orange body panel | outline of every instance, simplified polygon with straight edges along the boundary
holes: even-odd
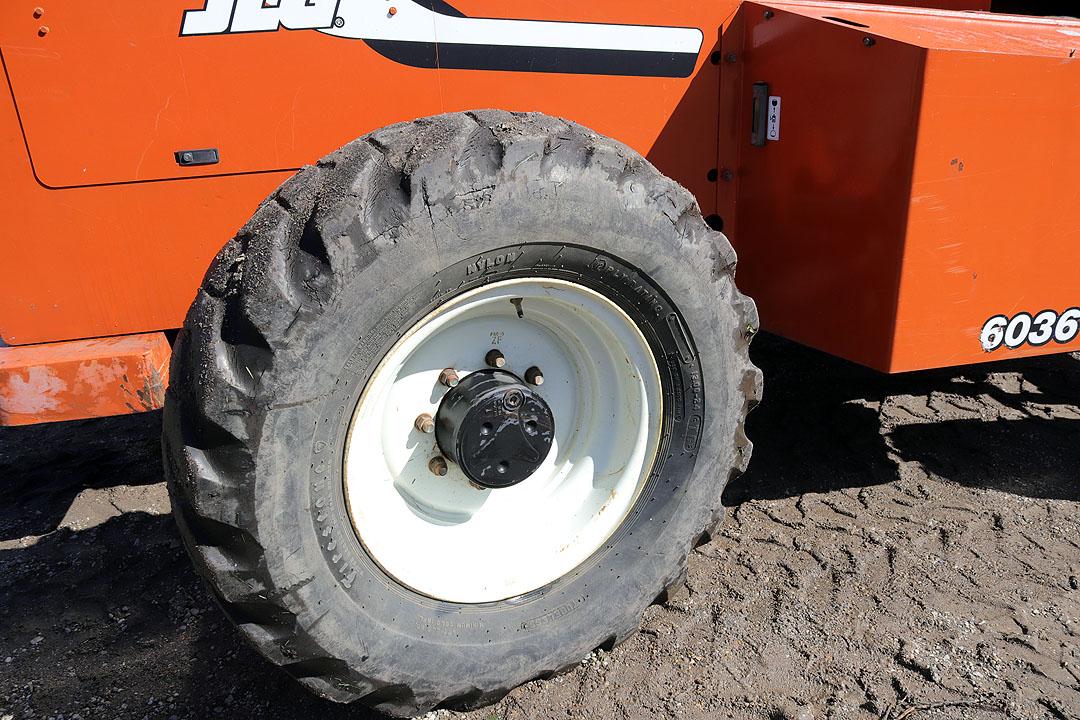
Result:
[[[269,192],[294,171],[358,136],[389,123],[442,112],[483,107],[542,111],[568,117],[632,145],[704,198],[713,194],[706,174],[715,165],[718,68],[707,61],[723,19],[737,8],[736,0],[681,2],[677,13],[650,0],[636,0],[598,7],[586,4],[525,2],[514,6],[514,17],[692,26],[708,30],[689,77],[643,77],[413,68],[387,59],[363,42],[305,30],[177,38],[184,10],[202,6],[200,0],[149,3],[122,0],[103,6],[78,0],[50,0],[41,19],[32,17],[37,1],[15,0],[0,6],[0,48],[12,102],[0,103],[0,194],[5,220],[5,265],[16,269],[0,288],[0,338],[12,345],[178,327],[211,258]],[[218,147],[220,164],[178,168],[174,150]],[[456,4],[468,16],[501,15],[506,6],[477,0]],[[39,27],[47,21],[50,32],[41,37]]]
[[[765,326],[794,339],[883,370],[896,371],[1080,348],[1080,339],[983,351],[984,321],[996,315],[1065,311],[1080,304],[1075,268],[1080,260],[1080,186],[1070,172],[1078,165],[1078,23],[911,9],[907,5],[987,10],[987,0],[898,1],[894,7],[847,3],[628,0],[614,3],[525,0],[510,7],[495,0],[401,0],[399,20],[415,10],[451,16],[678,29],[699,38],[679,71],[576,70],[562,58],[545,68],[454,65],[443,35],[425,67],[423,44],[410,46],[411,60],[364,36],[365,24],[247,32],[180,35],[186,11],[200,11],[208,0],[90,3],[79,0],[14,0],[0,5],[0,210],[3,214],[0,344],[21,345],[150,332],[152,352],[114,345],[115,362],[144,368],[160,360],[161,330],[178,327],[211,258],[267,195],[296,168],[379,126],[424,115],[482,107],[541,111],[570,118],[629,144],[697,195],[704,214],[721,216],[741,255],[739,281],[759,302]],[[749,146],[751,85],[759,80],[785,99],[781,138],[762,147]],[[57,343],[34,363],[63,369],[70,389],[83,347]],[[119,395],[95,405],[69,403],[62,417],[123,411]],[[216,164],[183,166],[175,152],[203,148],[220,150]],[[374,0],[317,0],[302,5],[369,10]],[[298,1],[235,0],[262,14]],[[0,347],[0,364],[28,367],[12,347]]]
[[[13,0],[0,5],[0,55],[3,61],[0,112],[0,206],[3,215],[5,280],[0,287],[0,338],[11,345],[150,331],[178,327],[211,258],[269,192],[292,172],[355,137],[388,123],[439,112],[481,107],[542,111],[568,117],[629,144],[696,193],[706,214],[713,212],[715,190],[707,175],[716,164],[719,67],[710,62],[723,24],[738,9],[738,0],[687,0],[677,3],[631,0],[617,3],[519,2],[511,8],[493,0],[462,0],[453,4],[466,16],[523,18],[555,21],[640,24],[700,29],[703,39],[689,75],[677,77],[521,72],[412,67],[386,58],[363,41],[304,30],[178,37],[184,11],[202,8],[203,0],[119,1],[103,4],[74,0]],[[175,150],[218,147],[220,164],[179,168]],[[953,0],[971,8],[986,7],[986,0]]]
[[[919,122],[919,139],[913,161],[907,235],[901,267],[892,368],[909,369],[1080,349],[1080,336],[1070,342],[980,352],[971,340],[979,338],[981,324],[992,315],[1060,311],[1080,306],[1080,93],[1080,58],[1062,63],[1063,52],[1015,56],[955,51],[928,53]],[[1080,24],[1074,24],[1070,44],[1080,50]]]
[[[0,427],[117,415],[162,408],[167,384],[170,347],[163,333],[139,335],[0,349]]]
[[[740,256],[739,285],[758,302],[764,326],[795,340],[884,371],[896,372],[1080,349],[1072,319],[1080,317],[1080,183],[1074,171],[1080,161],[1080,23],[830,3],[747,3],[724,33],[723,52],[741,58],[721,82],[720,166],[730,168],[730,181],[718,186],[717,205]],[[752,84],[768,82],[770,95],[781,97],[780,138],[761,147],[750,145]],[[984,324],[997,315],[1008,319],[1027,314],[1010,329],[1010,342],[985,345]],[[1031,319],[1047,313],[1033,328]]]

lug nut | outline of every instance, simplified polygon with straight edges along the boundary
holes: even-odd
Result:
[[[485,362],[489,367],[496,368],[503,368],[506,364],[506,360],[504,354],[497,349],[490,349],[485,356]]]
[[[445,476],[448,471],[448,466],[446,460],[441,456],[435,456],[428,463],[429,470],[435,475],[440,476]]]
[[[538,386],[542,385],[544,381],[544,377],[540,368],[533,366],[525,371],[524,379],[530,384]]]
[[[425,434],[430,434],[434,432],[435,426],[434,420],[430,414],[426,413],[419,414],[413,423],[416,429]]]
[[[439,374],[439,382],[445,386],[452,388],[458,385],[460,379],[455,369],[453,368],[446,368]]]

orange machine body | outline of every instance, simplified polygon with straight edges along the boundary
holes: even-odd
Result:
[[[490,0],[311,0],[177,0],[88,3],[77,0],[12,0],[0,6],[0,207],[3,211],[0,341],[11,346],[51,343],[58,363],[65,360],[63,341],[161,331],[178,327],[210,260],[265,196],[296,169],[378,126],[425,115],[483,107],[542,111],[574,120],[629,144],[697,195],[704,214],[722,217],[741,255],[740,280],[758,300],[766,328],[883,370],[895,371],[1078,348],[1080,341],[983,351],[980,324],[992,315],[1051,309],[1064,313],[1080,302],[1075,273],[1080,212],[1074,179],[1078,68],[1065,46],[1080,43],[1080,25],[1061,20],[993,19],[984,13],[904,12],[857,4],[742,4],[737,0],[502,3]],[[511,55],[452,43],[488,20],[538,21],[563,50]],[[781,137],[761,147],[749,146],[749,86],[761,79],[786,98]],[[417,18],[440,20],[440,37],[418,38],[394,33]],[[896,4],[987,10],[988,0],[939,0]],[[214,148],[214,164],[184,164],[181,154]],[[656,47],[627,47],[638,34]],[[331,14],[304,24],[330,4]]]
[[[745,3],[723,34],[723,53],[741,58],[721,80],[720,165],[732,168],[731,181],[719,184],[717,206],[740,257],[739,285],[757,301],[764,326],[784,336],[883,371],[897,372],[1080,349],[1080,175],[1080,23],[1073,21],[865,6],[849,3]],[[750,143],[752,85],[763,82],[782,103],[779,139],[757,147]]]

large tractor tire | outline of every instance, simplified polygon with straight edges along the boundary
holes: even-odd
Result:
[[[748,343],[757,326],[755,307],[733,283],[735,256],[725,236],[708,228],[692,195],[625,146],[568,121],[537,114],[483,111],[443,115],[387,127],[350,143],[284,183],[215,258],[177,339],[165,412],[165,456],[175,514],[187,548],[229,617],[263,654],[321,697],[343,702],[358,700],[395,716],[491,703],[521,683],[567,669],[598,647],[610,648],[636,632],[643,611],[684,575],[688,552],[715,530],[722,514],[721,491],[750,459],[743,419],[760,394],[760,374],[748,360]]]

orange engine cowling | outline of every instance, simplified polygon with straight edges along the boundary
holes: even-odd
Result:
[[[738,283],[758,303],[764,327],[817,348],[884,371],[895,372],[1080,349],[1080,179],[1080,22],[851,4],[852,3],[745,3],[723,35],[723,53],[731,60],[721,78],[720,164],[730,181],[718,183],[718,210],[740,256]]]

